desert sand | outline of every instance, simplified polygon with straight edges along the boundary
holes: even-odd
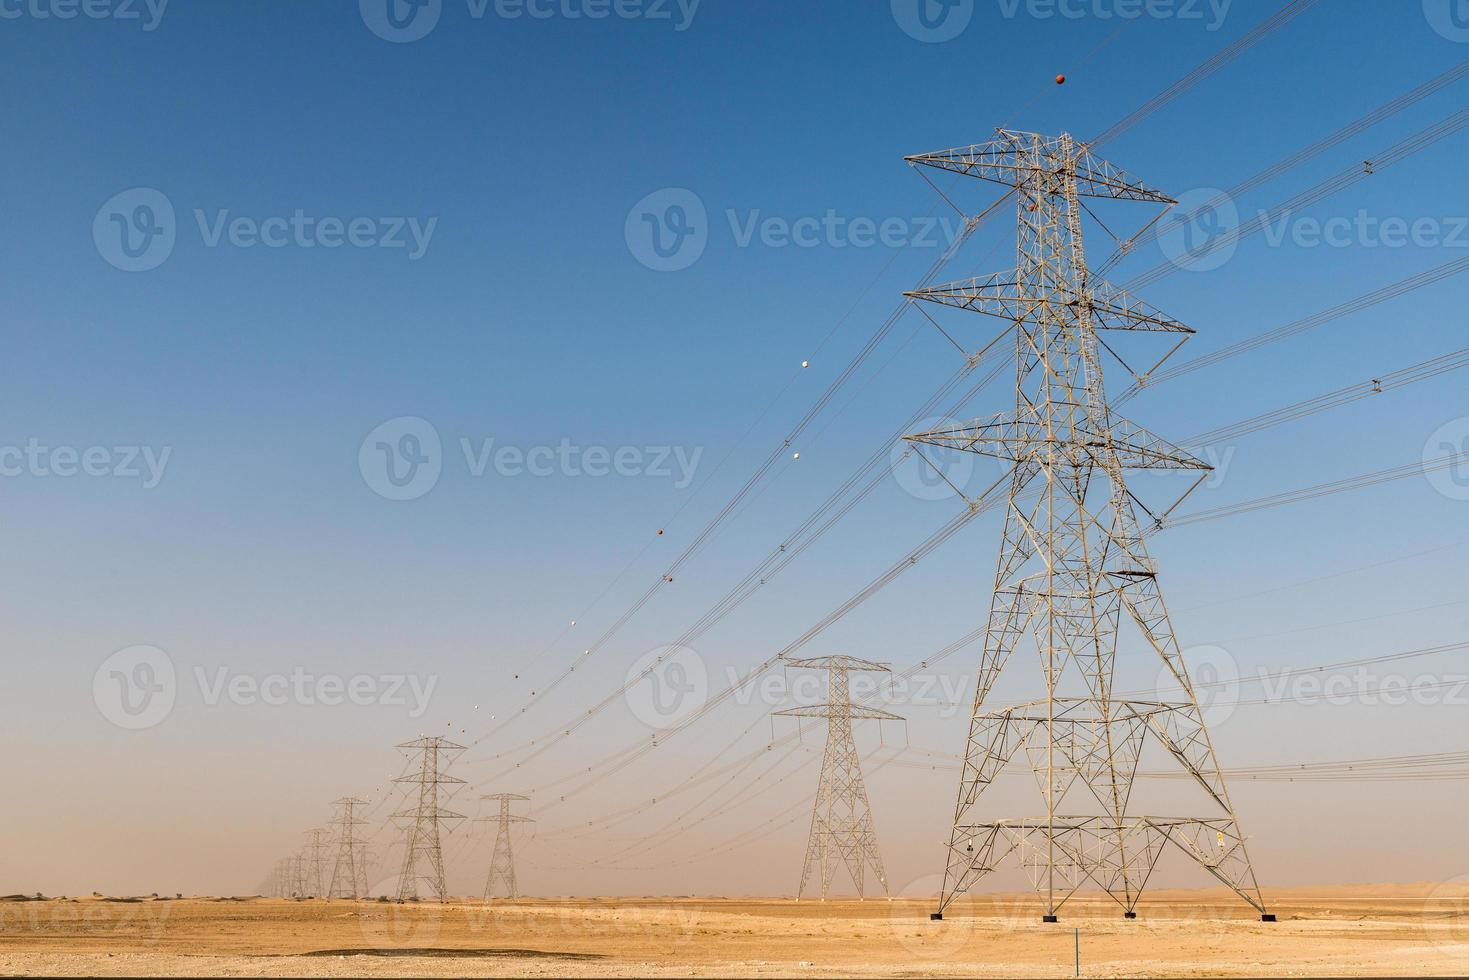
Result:
[[[1064,906],[1059,924],[1042,924],[1033,896],[982,896],[953,906],[943,922],[931,922],[932,899],[808,901],[720,898],[605,898],[424,904],[248,898],[10,900],[0,903],[0,973],[70,975],[320,976],[983,976],[1074,977],[1078,937],[1083,977],[1206,976],[1469,975],[1469,885],[1385,885],[1266,891],[1279,922],[1270,925],[1220,891],[1158,892],[1139,906],[1139,919],[1126,922],[1111,901],[1083,895]]]

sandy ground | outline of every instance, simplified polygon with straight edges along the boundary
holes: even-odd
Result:
[[[1115,905],[1084,896],[1063,908],[1060,924],[1042,925],[1033,897],[988,895],[954,907],[943,922],[929,922],[930,900],[795,902],[789,900],[600,898],[435,905],[249,899],[97,900],[0,901],[0,973],[67,975],[320,976],[976,976],[1073,977],[1078,929],[1082,977],[1202,976],[1469,975],[1469,883],[1280,890],[1266,894],[1280,921],[1270,925],[1219,892],[1159,892],[1139,907],[1140,919],[1127,923]]]

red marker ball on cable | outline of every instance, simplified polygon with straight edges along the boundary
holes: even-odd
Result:
[[[1067,77],[1063,74],[1058,74],[1055,79],[1057,85],[1064,85]]]

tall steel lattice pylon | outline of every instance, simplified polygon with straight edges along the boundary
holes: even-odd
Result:
[[[293,898],[302,898],[309,897],[310,893],[308,858],[303,852],[298,852],[289,859],[289,896]]]
[[[501,897],[512,899],[519,898],[519,893],[514,862],[511,829],[512,824],[533,822],[531,818],[513,814],[511,808],[513,802],[528,801],[529,797],[516,794],[494,794],[483,796],[484,800],[498,803],[498,812],[496,816],[480,818],[480,822],[493,822],[497,824],[496,836],[491,863],[485,886],[484,898],[486,902],[496,897],[495,892],[498,884],[504,893]]]
[[[847,868],[860,898],[865,898],[865,870],[870,867],[887,895],[888,888],[852,728],[853,719],[902,720],[898,715],[878,709],[855,705],[851,701],[850,672],[888,672],[888,666],[843,655],[785,661],[789,666],[828,670],[828,703],[779,711],[778,716],[827,718],[828,727],[820,778],[813,808],[811,827],[797,897],[803,897],[813,872],[819,867],[822,899],[827,898],[838,861]]]
[[[319,828],[305,832],[310,841],[305,847],[306,864],[304,893],[316,898],[325,895],[325,853],[327,846],[328,831]]]
[[[907,437],[910,441],[996,457],[1011,464],[1009,501],[938,911],[934,918],[1014,852],[1044,901],[1047,921],[1086,883],[1108,892],[1130,918],[1164,848],[1171,842],[1270,921],[1159,586],[1156,565],[1148,552],[1123,471],[1210,469],[1205,463],[1120,417],[1108,405],[1103,388],[1102,351],[1118,356],[1101,331],[1148,331],[1179,335],[1164,361],[1193,331],[1115,287],[1089,277],[1080,218],[1087,198],[1174,204],[1070,139],[1002,130],[988,143],[911,157],[908,162],[1007,185],[1018,200],[1018,267],[1011,271],[911,292],[913,299],[995,317],[1011,323],[1015,339],[1016,397],[1015,411]],[[1202,788],[1204,816],[1140,816],[1130,805],[1140,752],[1150,737]],[[1183,691],[1175,700],[1120,700],[1111,693],[1120,629],[1125,613]],[[978,807],[981,795],[1022,747],[1045,800],[1043,816],[990,820]],[[1028,632],[1044,673],[1045,697],[1000,711],[984,707],[997,677]]]
[[[441,825],[465,819],[463,815],[444,809],[441,805],[455,790],[442,788],[463,786],[466,781],[445,774],[442,770],[465,751],[465,747],[439,737],[424,737],[399,745],[399,749],[418,757],[417,771],[394,782],[417,785],[417,804],[395,814],[395,818],[405,821],[405,855],[397,895],[399,901],[421,899],[420,884],[426,883],[433,898],[443,902],[448,896],[441,840]]]
[[[364,868],[359,867],[359,861],[365,841],[357,837],[357,829],[367,822],[355,816],[356,807],[366,805],[367,801],[351,797],[346,797],[334,801],[333,806],[337,808],[337,817],[333,824],[336,853],[326,894],[327,898],[359,898],[365,894],[363,887]]]

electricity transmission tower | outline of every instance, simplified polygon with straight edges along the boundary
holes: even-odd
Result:
[[[304,853],[299,852],[288,859],[288,897],[297,898],[307,897],[309,893],[309,876],[307,858]]]
[[[465,751],[465,747],[440,737],[424,737],[399,745],[399,749],[418,757],[417,771],[410,775],[398,778],[394,782],[418,785],[416,805],[395,814],[395,818],[406,821],[405,854],[397,895],[399,901],[420,899],[420,882],[426,883],[433,897],[442,902],[448,898],[441,843],[441,824],[465,819],[463,815],[442,808],[440,803],[454,792],[440,790],[445,786],[457,788],[466,781],[444,774],[441,770]]]
[[[370,898],[371,886],[369,880],[369,873],[371,862],[371,849],[366,841],[360,841],[357,848],[356,865],[358,875],[357,884],[357,890],[359,895],[365,898]]]
[[[356,836],[357,828],[367,823],[354,815],[356,807],[366,805],[366,801],[351,797],[336,800],[332,805],[338,809],[338,816],[334,822],[336,853],[328,886],[325,893],[328,898],[357,898],[365,894],[363,883],[365,868],[359,867],[359,858],[365,842]]]
[[[888,884],[884,871],[852,729],[853,719],[902,720],[897,714],[852,704],[849,677],[851,671],[888,672],[888,666],[847,656],[832,656],[788,661],[788,666],[828,670],[828,702],[776,712],[777,716],[827,718],[827,737],[806,852],[797,897],[802,898],[814,870],[819,867],[822,899],[827,898],[838,861],[848,869],[859,898],[865,898],[864,883],[865,870],[869,865],[887,894]]]
[[[291,863],[290,858],[277,860],[271,874],[270,894],[276,897],[289,897],[291,892]]]
[[[1124,470],[1209,470],[1205,463],[1117,415],[1105,399],[1101,360],[1104,350],[1128,367],[1100,331],[1147,331],[1178,335],[1164,361],[1193,331],[1087,272],[1081,217],[1087,198],[1174,204],[1065,136],[1052,137],[1001,130],[988,143],[910,157],[910,163],[1006,185],[1018,200],[1018,268],[908,293],[913,299],[999,318],[1014,332],[1016,394],[1015,411],[907,437],[910,441],[995,457],[1010,464],[1007,512],[937,917],[1013,852],[1045,901],[1047,922],[1088,881],[1118,901],[1129,919],[1165,845],[1175,845],[1270,921],[1162,595]],[[1131,803],[1140,752],[1150,736],[1203,792],[1202,816],[1141,816]],[[1113,697],[1113,680],[1120,626],[1132,622],[1183,693],[1172,700],[1136,701]],[[980,813],[978,799],[1021,748],[1040,786],[1044,815],[998,821]],[[1028,632],[1040,659],[1045,697],[999,711],[984,705],[999,674]]]
[[[480,822],[497,822],[496,838],[484,894],[486,902],[493,898],[497,883],[502,886],[505,893],[503,897],[513,899],[519,897],[512,849],[511,824],[532,822],[529,817],[511,814],[512,802],[527,801],[528,797],[516,794],[495,794],[483,796],[483,800],[499,802],[498,814],[493,817],[480,818]]]
[[[306,866],[303,893],[315,897],[325,895],[325,854],[328,832],[322,829],[314,829],[306,832],[309,842],[305,851]]]

